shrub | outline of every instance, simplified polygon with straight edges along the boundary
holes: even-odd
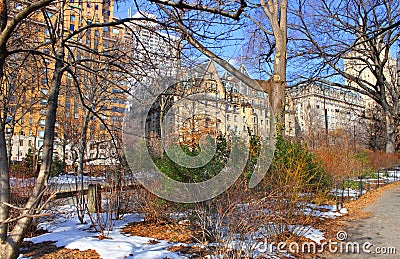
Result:
[[[216,175],[222,170],[226,163],[228,159],[230,148],[229,144],[225,137],[226,136],[219,135],[216,140],[216,152],[213,157],[208,163],[203,166],[196,168],[189,168],[182,166],[175,162],[170,159],[165,152],[161,158],[154,157],[152,158],[159,170],[169,177],[175,180],[182,182],[201,182],[210,179]],[[174,150],[175,147],[170,149],[169,152],[175,152],[175,155],[182,151],[184,155],[194,156],[198,155],[201,151],[199,146],[197,144],[197,148],[192,148],[182,145],[178,148],[182,150]],[[210,136],[206,141],[213,141]],[[184,159],[183,155],[180,159]]]
[[[306,146],[299,141],[288,139],[280,135],[276,138],[276,146],[274,159],[269,170],[270,180],[273,179],[273,184],[298,185],[299,188],[311,188],[315,190],[324,186],[327,186],[330,180],[326,174],[322,165],[315,155],[307,150]]]
[[[383,168],[389,168],[400,164],[400,159],[399,154],[395,153],[390,153],[388,154],[382,151],[365,151],[367,158],[368,156],[368,161],[370,166],[373,170],[377,171]]]

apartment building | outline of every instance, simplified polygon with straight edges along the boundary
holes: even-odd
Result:
[[[145,19],[157,20],[157,16],[152,14],[142,12],[138,12],[130,17],[136,19],[138,19],[127,25],[128,29],[124,30],[124,38],[132,50],[132,58],[141,63],[136,72],[140,74],[140,78],[133,78],[133,80],[144,81],[159,77],[176,77],[180,71],[181,39],[171,32],[169,33],[163,32],[163,27],[152,21],[146,21]]]
[[[311,85],[298,87],[289,89],[290,98],[287,100],[286,127],[286,135],[294,137],[314,137],[318,132],[326,135],[336,133],[340,134],[345,132],[354,138],[360,138],[362,129],[361,119],[365,109],[365,100],[360,94],[344,89],[315,83]]]
[[[209,133],[213,138],[220,134],[229,136],[231,135],[240,136],[252,134],[265,137],[269,132],[269,112],[267,94],[253,90],[233,76],[225,72],[221,73],[212,61],[207,61],[192,68],[182,69],[181,80],[171,87],[158,98],[149,111],[146,123],[146,131],[148,139],[148,145],[156,155],[161,155],[161,134],[164,142],[175,141],[190,146],[198,144],[199,139]],[[242,73],[247,73],[243,65],[240,69]]]

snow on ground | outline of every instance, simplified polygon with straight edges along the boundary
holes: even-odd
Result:
[[[318,217],[324,219],[328,218],[332,219],[338,217],[340,217],[346,214],[348,214],[348,212],[346,208],[339,208],[335,205],[320,205],[316,206],[315,204],[309,204],[306,209],[305,207],[302,212],[306,215],[310,215],[310,214],[314,217]]]
[[[89,215],[85,216],[85,224],[80,224],[74,205],[64,205],[59,207],[53,208],[51,216],[42,219],[38,225],[38,229],[42,229],[50,232],[36,237],[24,239],[35,243],[39,243],[47,241],[54,241],[56,246],[71,249],[87,250],[90,249],[96,250],[99,255],[104,259],[125,258],[133,258],[137,259],[188,258],[178,253],[168,251],[168,248],[185,244],[171,242],[163,240],[158,240],[158,243],[150,242],[154,238],[125,235],[119,231],[128,223],[142,221],[144,217],[138,214],[130,214],[125,216],[120,220],[116,221],[114,228],[108,234],[109,239],[99,240],[96,236],[100,234],[92,229]],[[347,214],[347,209],[343,208],[338,208],[334,205],[320,205],[310,204],[302,211],[306,214],[310,212],[312,216],[323,218],[334,218]],[[290,226],[291,231],[299,236],[303,236],[319,244],[325,239],[323,232],[311,226],[294,225],[296,226]],[[265,237],[268,233],[267,229],[260,228],[256,233],[252,233],[245,242],[237,240],[231,240],[231,248],[247,247],[256,246],[259,242],[257,237]],[[274,247],[270,247],[271,251],[268,255],[275,259],[274,251]],[[261,253],[253,248],[253,256]],[[290,257],[289,253],[285,256]],[[223,244],[215,244],[217,246]]]
[[[141,216],[137,214],[126,215],[122,220],[118,220],[113,230],[109,234],[109,239],[100,240],[94,237],[99,233],[91,231],[89,217],[84,218],[88,224],[80,224],[72,205],[66,205],[59,208],[64,213],[55,216],[39,224],[37,228],[46,230],[51,232],[36,237],[24,239],[36,243],[40,243],[46,241],[55,241],[58,247],[64,246],[69,249],[74,249],[85,250],[92,249],[96,250],[103,259],[115,258],[155,259],[167,257],[171,259],[178,258],[188,258],[178,254],[168,251],[168,248],[175,245],[182,245],[179,243],[175,243],[159,240],[159,243],[154,244],[150,244],[151,238],[135,236],[130,236],[120,233],[121,228],[128,223],[143,220]]]
[[[48,183],[51,184],[73,184],[77,182],[75,181],[81,182],[82,177],[84,182],[103,181],[107,178],[103,177],[85,176],[81,177],[83,176],[76,177],[75,175],[69,174],[64,174],[66,175],[61,175],[54,177],[49,178]]]
[[[80,183],[82,178],[80,177],[82,176],[77,177],[73,175],[69,174],[64,174],[66,175],[61,175],[53,177],[49,177],[48,184],[52,185],[69,184],[75,184],[76,182]],[[16,178],[12,177],[11,179],[10,177],[10,186],[13,187],[23,187],[32,186],[36,183],[36,179],[35,177],[29,178]],[[105,177],[83,176],[83,181],[84,183],[97,182],[105,181]]]
[[[17,178],[11,177],[10,180],[10,187],[15,187],[19,188],[24,187],[33,186],[36,181],[36,178]]]
[[[310,226],[306,226],[296,225],[298,226],[293,226],[292,232],[295,233],[296,233],[300,236],[303,236],[313,241],[318,244],[321,244],[321,240],[322,241],[326,239],[324,236],[324,232],[321,231]]]

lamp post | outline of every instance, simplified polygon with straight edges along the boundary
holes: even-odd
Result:
[[[326,87],[324,84],[323,89],[323,100],[324,116],[325,128],[326,140],[326,144],[328,144],[328,132],[329,134],[328,125],[328,112],[326,106],[326,96],[325,89],[326,91]]]

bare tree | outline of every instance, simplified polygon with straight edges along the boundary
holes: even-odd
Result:
[[[191,3],[184,1],[170,1],[150,0],[157,4],[163,14],[173,21],[169,28],[178,31],[188,43],[206,56],[214,61],[226,70],[257,91],[261,90],[268,93],[270,102],[274,115],[283,122],[283,109],[285,100],[286,78],[286,61],[287,55],[286,51],[287,37],[287,0],[282,0],[267,1],[261,0],[256,3],[244,0],[234,3]],[[272,49],[266,52],[273,52],[273,64],[272,77],[267,80],[255,80],[242,73],[227,60],[215,51],[215,46],[210,45],[222,40],[219,36],[214,36],[210,29],[213,23],[221,23],[225,26],[233,28],[242,24],[237,22],[243,19],[249,19],[251,23],[264,32],[267,37],[272,36],[273,43]],[[258,20],[252,18],[255,13],[259,13]],[[268,78],[270,75],[263,75],[263,78]],[[230,37],[227,33],[225,36]]]
[[[10,14],[8,9],[9,1],[3,0],[0,3],[0,84],[2,89],[5,84],[5,73],[6,59],[12,54],[13,50],[10,50],[10,39],[17,28],[23,21],[25,19],[37,10],[49,4],[52,0],[41,0],[28,5],[26,8],[15,14]],[[0,125],[0,202],[1,200],[0,209],[0,221],[2,222],[8,219],[9,215],[9,208],[7,204],[10,200],[9,168],[8,158],[6,159],[7,155],[5,129],[6,125],[6,120],[8,116],[6,102],[2,102]],[[8,228],[7,224],[0,224],[0,249],[5,258],[10,257],[15,257],[17,256],[16,252],[10,252],[13,250],[6,249],[13,240],[7,241],[7,234]],[[14,17],[13,19],[9,19],[9,15]]]
[[[311,78],[332,85],[359,92],[365,96],[367,101],[374,102],[384,111],[386,134],[386,152],[391,153],[395,151],[395,142],[398,131],[396,127],[396,120],[398,119],[400,90],[399,86],[397,66],[396,62],[392,55],[393,47],[398,43],[400,32],[398,25],[400,17],[400,8],[395,1],[374,0],[341,1],[339,2],[298,0],[298,6],[292,13],[298,17],[294,27],[297,31],[295,49],[298,56],[306,60],[298,61],[304,67],[311,68],[305,64],[311,64],[312,68],[307,71],[301,70],[299,77]]]
[[[42,163],[32,192],[26,204],[20,209],[21,215],[16,219],[10,219],[9,209],[10,203],[10,193],[9,164],[7,157],[5,130],[6,121],[8,114],[7,102],[2,102],[2,111],[0,123],[0,219],[0,258],[17,258],[20,245],[33,218],[37,216],[44,207],[42,203],[42,198],[46,188],[53,158],[57,113],[60,91],[63,86],[63,78],[67,75],[71,76],[78,81],[73,68],[78,67],[84,71],[86,62],[95,62],[88,54],[93,53],[105,57],[95,61],[118,71],[124,71],[121,65],[116,62],[122,56],[126,56],[126,52],[119,51],[119,55],[109,55],[110,51],[99,52],[95,47],[91,47],[81,42],[81,35],[93,28],[101,28],[107,26],[116,26],[134,20],[147,20],[145,17],[106,21],[101,23],[97,22],[89,23],[74,31],[67,30],[65,22],[65,10],[72,8],[65,2],[54,2],[47,0],[43,0],[26,5],[22,5],[20,9],[14,10],[9,14],[7,9],[9,5],[8,1],[1,1],[0,6],[0,27],[1,31],[0,38],[0,85],[4,87],[6,78],[5,65],[11,55],[25,52],[46,58],[45,62],[51,63],[51,73],[49,73],[49,88],[47,98],[47,108],[45,118],[45,124],[44,141],[42,149]],[[24,26],[28,27],[32,24],[29,18],[33,15],[42,8],[43,19],[48,31],[49,40],[45,42],[31,41],[36,44],[22,46],[10,44],[10,38],[14,35],[23,35],[24,31],[20,28]],[[69,59],[74,47],[85,54],[79,58]],[[95,116],[100,117],[90,106],[84,105]],[[17,223],[11,230],[8,223],[12,220]],[[51,6],[54,13],[50,15],[46,7]],[[39,33],[33,37],[41,38],[44,36]],[[97,71],[89,70],[90,74]],[[14,18],[8,20],[8,16]],[[27,62],[23,66],[28,66]],[[85,95],[81,93],[81,98]]]

